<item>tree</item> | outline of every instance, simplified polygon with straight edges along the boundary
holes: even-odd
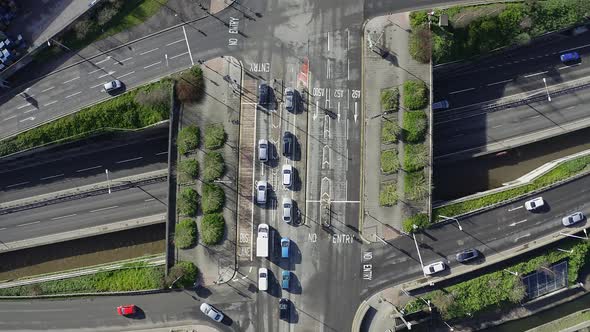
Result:
[[[178,99],[182,102],[194,102],[200,100],[203,94],[204,84],[202,71],[199,66],[193,66],[190,70],[183,72],[177,79],[176,90]]]
[[[176,288],[183,287],[185,288],[190,287],[195,283],[198,273],[198,269],[194,263],[187,261],[180,261],[175,264],[170,270],[165,280],[168,287],[172,287]]]
[[[73,29],[75,33],[76,38],[79,40],[84,40],[88,35],[93,33],[97,31],[98,28],[95,22],[86,18],[80,20],[74,24]]]
[[[409,41],[409,52],[412,57],[417,61],[424,63],[429,63],[432,53],[432,36],[430,30],[426,27],[418,27],[410,34]]]
[[[526,287],[520,278],[516,277],[515,276],[515,281],[514,286],[510,291],[508,294],[508,299],[512,302],[517,303],[521,301],[527,296]]]
[[[101,26],[103,26],[107,24],[117,13],[117,9],[112,7],[113,6],[106,6],[100,10],[97,16],[97,23]]]

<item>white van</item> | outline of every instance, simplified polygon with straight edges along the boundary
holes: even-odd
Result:
[[[264,291],[268,290],[268,270],[265,268],[259,268],[258,273],[258,286],[259,290]]]

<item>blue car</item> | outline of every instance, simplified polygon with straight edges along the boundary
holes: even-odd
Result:
[[[580,57],[578,53],[576,52],[567,52],[569,53],[565,53],[560,56],[560,60],[564,63],[572,62],[576,62],[580,60]]]
[[[289,250],[290,242],[289,238],[283,237],[280,242],[281,244],[281,257],[284,258],[289,258]]]
[[[282,284],[282,289],[289,289],[290,276],[290,272],[288,271],[283,271],[282,274],[282,279],[281,286]]]

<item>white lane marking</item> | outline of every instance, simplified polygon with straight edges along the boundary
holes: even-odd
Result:
[[[326,71],[326,78],[329,79],[330,77],[330,60],[329,58],[325,59],[327,60]]]
[[[350,30],[347,29],[347,50],[349,50],[350,46]]]
[[[23,114],[24,114],[35,111],[37,109],[34,108],[23,112]]]
[[[129,60],[133,58],[134,57],[131,57],[118,61],[122,63]]]
[[[512,80],[513,79],[509,79],[505,80],[492,83],[487,84],[487,86],[491,86],[499,84],[508,83],[506,82],[511,82]]]
[[[455,94],[469,91],[474,90],[476,89],[474,88],[466,88],[468,89],[459,90],[448,93],[451,94]]]
[[[527,234],[526,234],[522,236],[515,238],[514,242],[519,242],[517,241],[523,238],[528,237],[532,234],[529,233]]]
[[[518,222],[514,222],[508,225],[511,227],[513,227],[519,224],[523,223],[527,221],[527,219],[525,219],[523,220]]]
[[[527,75],[523,76],[526,78],[540,75],[547,73],[549,71],[545,71],[537,73]]]
[[[560,70],[567,69],[567,68],[579,66],[582,63],[578,63],[570,65],[566,66],[560,67],[557,69]]]
[[[105,86],[103,85],[107,82],[105,82],[92,86],[91,87],[91,88],[95,88],[101,86]]]
[[[523,208],[525,206],[520,206],[513,208],[507,210],[510,212]]]
[[[154,48],[154,49],[140,53],[140,55],[144,55],[150,53],[159,49],[160,48]]]
[[[460,137],[466,135],[464,133],[460,133],[452,136],[450,137],[453,138]]]
[[[13,184],[5,187],[8,188],[19,186],[22,185],[29,183],[28,181],[26,182],[24,182]]]
[[[111,207],[107,207],[94,210],[91,210],[90,213],[98,212],[111,209],[118,208],[118,206],[109,206]]]
[[[184,41],[184,39],[182,39],[166,44],[166,46],[168,46]]]
[[[570,51],[579,49],[583,48],[588,47],[590,46],[590,44],[587,44],[580,46],[564,50],[557,52],[560,53],[564,53]]]
[[[118,76],[118,78],[122,78],[135,73],[135,71],[132,71],[130,72],[120,76]]]
[[[105,70],[105,68],[98,68],[100,69],[96,69],[88,73],[88,74],[92,74],[102,70]]]
[[[171,57],[169,57],[169,59],[173,59],[187,54],[189,53],[188,51]]]
[[[327,50],[330,51],[330,32],[327,32]]]
[[[78,92],[72,94],[65,97],[65,99],[67,99],[82,93],[82,91],[78,91]]]
[[[31,104],[29,103],[21,105],[20,106],[16,108],[18,109],[21,109],[25,107],[31,106]]]
[[[107,73],[102,75],[98,77],[99,79],[113,74],[117,71],[110,71],[108,72]]]
[[[22,227],[24,226],[36,224],[42,222],[40,221],[34,221],[36,222],[32,222],[21,224],[15,226],[17,227]]]
[[[51,218],[51,220],[56,220],[70,217],[78,215],[76,214],[69,214],[71,215],[67,215],[58,217]]]
[[[135,158],[130,159],[119,161],[115,162],[117,163],[124,163],[128,162],[142,159],[144,157],[137,157]]]
[[[164,151],[164,152],[157,153],[154,155],[160,155],[169,153],[167,152],[169,151]]]
[[[103,166],[101,165],[97,165],[99,166],[90,167],[78,170],[75,171],[77,172],[82,172],[95,169],[100,168]]]
[[[3,119],[3,121],[6,121],[12,119],[16,117],[16,115],[14,115]]]
[[[44,106],[48,106],[58,102],[59,101],[52,101],[48,103],[43,105]]]
[[[19,120],[19,124],[20,123],[27,121],[31,121],[35,120],[35,117],[29,117],[21,120]]]
[[[501,124],[499,125],[494,126],[491,128],[498,128],[504,126]]]
[[[41,178],[40,180],[44,180],[58,177],[64,176],[63,172],[62,174],[55,175]]]
[[[145,199],[144,202],[152,201],[156,199],[154,198],[148,198],[150,199]]]
[[[154,63],[153,64],[143,67],[145,69],[155,66],[161,63],[163,61],[158,61],[160,62]]]
[[[539,117],[540,117],[540,115],[537,115],[529,117],[529,119],[533,119]]]
[[[186,40],[187,47],[191,61],[191,64],[194,65],[194,63],[188,40],[185,29],[184,25],[183,27],[183,31],[185,38],[185,42]]]
[[[62,84],[66,84],[71,82],[80,78],[79,75],[78,77],[68,80],[62,83]]]
[[[107,61],[111,59],[111,56],[107,56],[105,59],[95,63],[96,64],[100,64]]]
[[[47,88],[41,91],[42,92],[46,92],[55,88],[54,86]]]
[[[350,61],[351,60],[347,59],[347,79],[350,80]]]
[[[5,230],[7,228],[4,227],[2,228],[0,228],[0,230]]]

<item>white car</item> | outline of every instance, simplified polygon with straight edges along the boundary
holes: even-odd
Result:
[[[122,87],[122,83],[118,80],[114,80],[104,84],[104,86],[103,86],[106,92],[109,93],[117,90]]]
[[[544,201],[542,197],[538,197],[531,200],[525,202],[525,208],[529,211],[533,211],[537,209],[538,209],[544,205]]]
[[[207,303],[202,303],[200,307],[200,310],[206,315],[210,318],[217,322],[221,322],[223,320],[224,316],[221,312],[209,304]]]
[[[293,216],[293,203],[292,199],[288,197],[284,197],[282,201],[282,205],[283,209],[282,217],[283,221],[289,224],[292,222]]]
[[[259,160],[262,161],[268,161],[268,151],[269,153],[268,145],[268,141],[265,139],[260,139],[258,142],[258,150]]]
[[[293,168],[291,165],[285,164],[287,165],[283,165],[282,170],[282,182],[285,187],[291,187],[291,186],[293,182]]]
[[[256,199],[257,203],[261,204],[265,204],[267,199],[267,191],[268,185],[267,181],[263,180],[256,182]]]
[[[268,288],[268,270],[265,268],[259,268],[258,273],[258,286],[259,290],[264,291],[266,291]]]
[[[581,212],[576,212],[572,214],[567,216],[562,219],[562,224],[565,226],[569,226],[581,221],[585,218],[584,214]]]
[[[438,261],[425,266],[423,270],[425,275],[431,275],[442,271],[445,270],[446,266],[444,262],[440,261]]]

